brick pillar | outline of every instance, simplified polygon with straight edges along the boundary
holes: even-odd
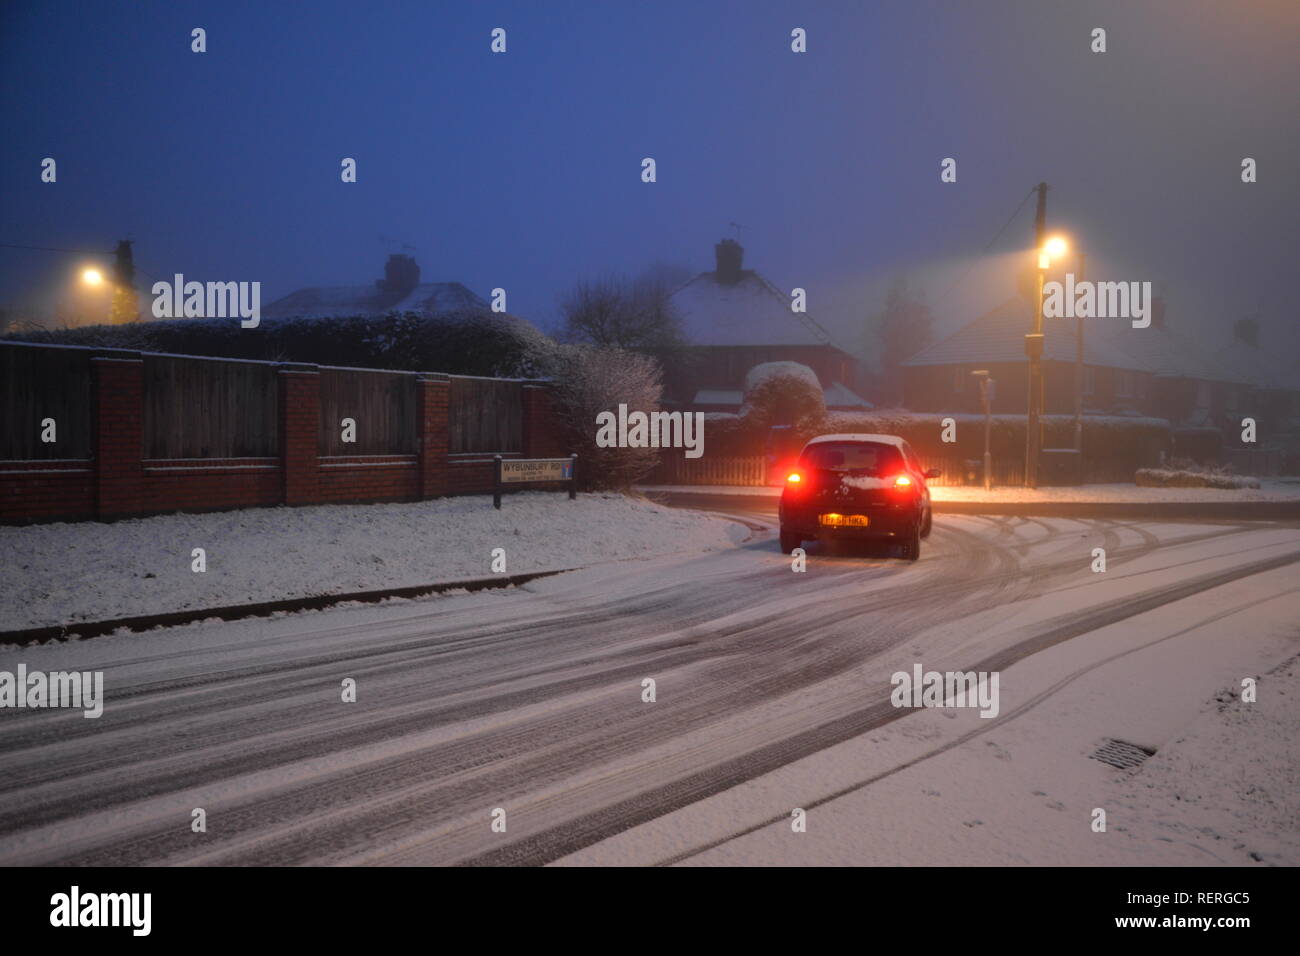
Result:
[[[522,387],[522,415],[523,421],[522,454],[527,458],[563,457],[569,453],[563,447],[564,443],[561,437],[561,428],[555,417],[551,399],[550,386],[527,384]]]
[[[419,460],[419,497],[424,498],[438,497],[447,494],[449,481],[448,468],[449,438],[449,379],[444,375],[426,375],[419,379],[417,385],[417,426],[420,430],[417,445]]]
[[[140,514],[143,509],[143,361],[138,352],[114,352],[92,358],[95,394],[94,417],[96,513],[98,517],[117,517]]]
[[[283,500],[286,505],[312,504],[319,501],[320,376],[316,366],[284,364],[279,367],[279,415]]]

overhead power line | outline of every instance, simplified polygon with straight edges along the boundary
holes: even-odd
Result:
[[[975,258],[960,277],[948,286],[934,302],[935,308],[958,286],[966,280],[979,262],[980,258],[993,246],[1019,214],[1024,207],[1030,196],[1034,194],[1037,187],[1033,187],[1027,192],[1006,222],[1002,225],[994,236],[985,245],[980,251],[979,255]]]
[[[111,255],[113,250],[105,249],[94,250],[88,249],[76,249],[5,243],[0,243],[0,247],[7,248],[82,254],[103,255]]]

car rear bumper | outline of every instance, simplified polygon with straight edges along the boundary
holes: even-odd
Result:
[[[783,505],[780,509],[780,522],[782,534],[797,533],[805,539],[886,539],[906,536],[916,529],[921,520],[921,508],[911,506],[877,507],[855,509],[847,508],[842,513],[867,515],[869,522],[866,527],[822,525],[819,520],[821,511],[817,509],[790,508]]]

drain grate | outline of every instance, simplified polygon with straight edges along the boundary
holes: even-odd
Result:
[[[1102,746],[1090,755],[1091,759],[1095,759],[1119,769],[1132,769],[1141,765],[1147,758],[1156,752],[1152,749],[1148,749],[1132,743],[1116,739],[1106,739]]]

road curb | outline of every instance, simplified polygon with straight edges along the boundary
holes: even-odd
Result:
[[[1091,502],[1084,501],[1026,502],[932,502],[932,510],[936,514],[1001,515],[1052,517],[1182,519],[1296,520],[1300,520],[1300,500],[1282,501],[1214,502]]]
[[[932,501],[933,514],[1045,517],[1184,519],[1221,520],[1279,520],[1300,521],[1300,499],[1262,501],[1135,501],[1117,502],[1095,501],[998,501],[990,502],[968,501]],[[777,496],[674,491],[657,493],[666,503],[705,510],[724,506],[768,508],[775,510],[778,500]],[[645,493],[654,493],[654,489],[647,488]]]
[[[158,627],[177,626],[213,618],[229,621],[253,617],[265,617],[275,613],[322,609],[345,602],[373,603],[392,598],[412,598],[459,589],[473,591],[521,585],[537,579],[556,575],[578,569],[564,568],[553,570],[339,594],[318,595],[267,602],[126,617],[99,621],[79,622],[0,632],[0,645],[16,645],[46,642],[70,637],[89,638],[111,633],[123,628],[133,631],[143,631]]]

